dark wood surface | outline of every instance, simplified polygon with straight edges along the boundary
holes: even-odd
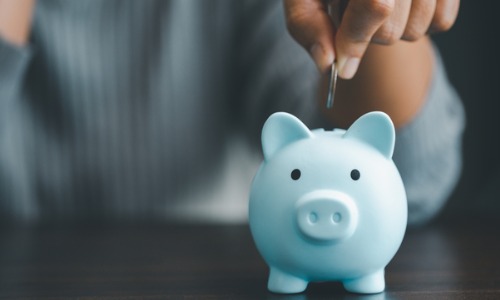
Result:
[[[8,299],[42,298],[61,299],[73,298],[110,299],[136,298],[157,299],[385,299],[500,299],[500,227],[480,219],[471,219],[456,223],[440,223],[416,230],[409,230],[399,251],[386,270],[386,292],[378,295],[361,296],[345,292],[339,283],[311,283],[305,293],[288,296],[275,295],[266,291],[267,268],[255,248],[247,226],[220,226],[159,224],[125,225],[68,225],[0,226],[0,297]]]

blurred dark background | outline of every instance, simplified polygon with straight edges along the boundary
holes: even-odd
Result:
[[[462,176],[459,185],[444,209],[441,217],[461,217],[469,215],[498,215],[500,211],[500,135],[499,131],[500,127],[500,65],[499,61],[500,49],[500,17],[499,13],[500,4],[496,1],[461,1],[461,9],[455,26],[447,33],[434,35],[433,39],[440,50],[450,79],[461,96],[466,109],[467,125],[463,142],[464,156],[464,163]]]

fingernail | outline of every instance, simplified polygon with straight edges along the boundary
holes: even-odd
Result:
[[[310,52],[312,57],[319,71],[322,73],[327,70],[327,69],[333,62],[334,58],[332,53],[325,53],[324,49],[323,48],[320,44],[315,44],[311,47]]]
[[[339,76],[343,78],[344,79],[350,79],[354,76],[357,71],[357,70],[359,66],[360,60],[361,59],[352,57],[347,59],[342,62],[339,63]]]

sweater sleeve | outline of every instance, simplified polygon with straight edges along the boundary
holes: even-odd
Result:
[[[30,51],[29,47],[18,47],[9,43],[0,37],[0,103],[5,104],[5,102],[14,97],[22,80],[28,62],[30,57]]]
[[[435,48],[435,64],[433,77],[426,102],[414,120],[397,132],[394,160],[401,174],[407,193],[410,225],[420,225],[429,220],[439,212],[455,187],[460,176],[462,163],[462,135],[465,125],[465,116],[463,106],[457,93],[448,80],[442,59]]]
[[[30,47],[17,47],[0,38],[0,208],[3,217],[10,216],[13,211],[22,211],[24,216],[31,217],[31,207],[25,204],[31,189],[27,188],[28,184],[26,169],[23,167],[24,163],[16,159],[23,156],[12,154],[21,151],[16,142],[18,139],[22,139],[22,131],[16,120],[15,116],[19,111],[21,93],[20,92],[23,84],[23,80],[30,57]]]

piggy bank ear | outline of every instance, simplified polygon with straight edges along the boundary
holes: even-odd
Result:
[[[388,115],[379,111],[374,111],[366,114],[362,116],[353,123],[344,135],[344,138],[354,138],[362,141],[374,147],[388,158],[392,158],[395,141],[395,131],[393,123]]]
[[[311,137],[313,135],[310,131],[299,119],[292,115],[284,112],[278,112],[273,114],[268,118],[263,127],[261,139],[262,139],[262,147],[265,160],[269,160],[273,154],[285,146],[295,141]]]

